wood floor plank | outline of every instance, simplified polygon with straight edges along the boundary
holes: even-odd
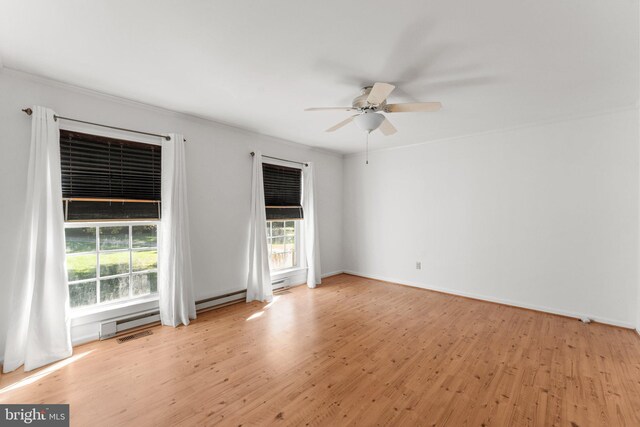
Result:
[[[201,314],[188,328],[154,327],[152,335],[119,345],[115,340],[91,343],[74,348],[74,359],[29,373],[17,372],[0,376],[0,403],[71,403],[72,425],[112,426],[205,425],[239,426],[285,425],[334,426],[406,425],[640,426],[640,339],[634,331],[597,324],[587,325],[573,319],[387,283],[344,274],[326,279],[319,288],[297,287],[278,295],[273,304],[237,304]]]

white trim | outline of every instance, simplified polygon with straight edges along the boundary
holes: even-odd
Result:
[[[323,279],[328,277],[345,273],[345,271],[343,270],[339,270],[337,271],[325,273],[321,275],[321,279],[322,277]]]
[[[369,149],[369,153],[397,150],[434,143],[447,142],[474,137],[505,133],[526,129],[581,120],[589,118],[615,114],[623,112],[636,110],[638,108],[635,104],[627,106],[591,112],[582,114],[568,115],[561,117],[522,124],[509,127],[469,133],[461,135],[433,139],[417,143],[372,149]],[[364,155],[364,151],[357,151],[359,152],[346,153],[342,156],[345,158],[352,158]]]
[[[306,274],[302,278],[302,280],[296,281],[292,281],[283,287],[293,287],[307,284],[307,279]],[[300,276],[301,271],[308,269],[305,267],[298,270],[298,274],[293,274],[289,276],[280,278],[274,280],[286,279],[291,280],[296,278],[296,276]],[[336,271],[327,273],[321,275],[321,278],[325,278],[344,273],[344,271],[340,270]],[[281,288],[276,288],[279,289]]]
[[[275,271],[271,273],[271,277],[272,281],[291,277],[302,274],[306,274],[307,267],[295,267],[290,269],[282,270]]]
[[[586,317],[596,322],[630,329],[635,329],[635,325],[631,322],[624,321],[600,317],[584,313],[579,313],[558,309],[515,301],[507,299],[450,289],[417,282],[403,280],[359,272],[345,270],[344,273],[356,276],[424,289],[443,293],[451,295],[466,297],[484,301],[492,302],[514,307],[523,308],[553,314],[580,319]]]
[[[100,340],[99,339],[99,335],[93,334],[92,334],[84,336],[73,339],[72,340],[72,347],[74,347],[91,342]]]
[[[339,152],[319,147],[304,144],[274,136],[260,133],[235,125],[210,118],[193,114],[176,111],[128,98],[114,95],[60,81],[42,76],[11,68],[5,66],[0,69],[0,73],[51,87],[58,88],[98,98],[100,98],[117,103],[171,116],[182,118],[194,123],[223,126],[235,129],[249,135],[258,135],[279,143],[295,147],[301,147],[306,149],[340,158],[344,155]],[[114,123],[106,123],[114,126],[118,125]],[[64,112],[58,112],[59,114],[64,115]]]
[[[78,308],[71,311],[72,326],[82,325],[102,321],[111,317],[132,314],[136,314],[141,310],[140,306],[145,306],[144,310],[148,309],[150,305],[158,308],[159,297],[157,293],[145,295],[141,297],[117,301],[111,303],[99,304]],[[128,313],[130,308],[136,310]],[[115,314],[122,312],[124,314]]]

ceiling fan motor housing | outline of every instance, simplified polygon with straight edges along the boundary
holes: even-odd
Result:
[[[377,111],[384,111],[387,103],[385,99],[380,105],[371,105],[366,101],[371,91],[373,86],[366,86],[361,90],[361,94],[355,98],[352,102],[352,107],[361,111],[367,110],[376,112]]]

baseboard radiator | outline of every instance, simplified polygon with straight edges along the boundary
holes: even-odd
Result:
[[[112,338],[124,332],[140,328],[144,326],[161,322],[158,309],[154,309],[126,316],[111,319],[101,322],[99,334],[101,340]],[[196,301],[196,309],[197,313],[206,311],[246,300],[246,290],[237,291]],[[274,291],[285,289],[289,287],[288,279],[280,279],[272,282]]]

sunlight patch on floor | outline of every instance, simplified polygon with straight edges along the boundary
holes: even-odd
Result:
[[[261,317],[267,309],[271,308],[281,297],[282,296],[274,296],[271,302],[264,306],[263,309],[255,313],[254,313],[247,318],[246,321],[253,320],[253,319]]]
[[[6,393],[36,382],[56,371],[86,356],[95,350],[91,350],[86,352],[72,356],[59,362],[57,362],[45,368],[34,374],[4,388],[0,389],[0,394]]]

